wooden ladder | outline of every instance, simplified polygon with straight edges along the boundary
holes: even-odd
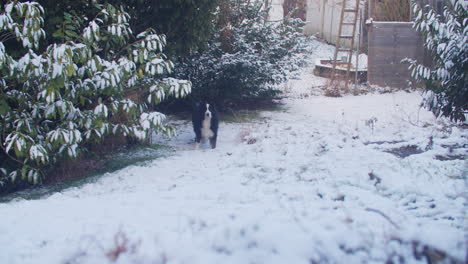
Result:
[[[332,85],[336,80],[337,76],[337,65],[340,61],[338,59],[338,54],[347,54],[347,60],[345,80],[345,91],[349,90],[348,89],[348,84],[350,77],[350,72],[352,56],[353,52],[354,42],[356,30],[356,24],[358,16],[360,0],[348,0],[350,1],[355,1],[355,7],[347,7],[347,0],[343,0],[343,4],[340,16],[340,21],[338,30],[338,34],[336,44],[333,60],[333,67],[331,75],[331,81]],[[344,26],[352,28],[352,35],[343,35],[343,28]],[[342,46],[342,40],[346,40],[348,38],[351,42],[350,48],[346,48]],[[345,13],[349,13],[353,15],[351,21],[345,21]]]

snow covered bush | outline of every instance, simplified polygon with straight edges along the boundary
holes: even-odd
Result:
[[[0,166],[0,187],[8,182],[23,181],[38,183],[45,177],[44,170],[63,158],[76,158],[84,145],[102,140],[106,135],[117,134],[144,140],[150,129],[164,133],[171,133],[172,129],[163,124],[165,117],[162,113],[149,111],[150,105],[161,101],[169,96],[181,97],[191,92],[191,82],[170,78],[163,78],[173,70],[173,63],[162,53],[166,43],[165,36],[156,34],[151,28],[134,36],[128,24],[129,16],[124,10],[115,8],[111,5],[95,5],[95,17],[76,17],[70,14],[65,14],[66,25],[63,32],[57,32],[55,36],[62,36],[63,42],[41,47],[41,41],[45,36],[45,32],[42,28],[44,21],[44,9],[36,2],[25,2],[11,1],[0,8],[0,39],[9,41],[0,43],[0,71],[2,75],[0,82]],[[144,100],[134,100],[129,95],[134,93],[135,89],[144,94]]]
[[[468,11],[462,0],[451,0],[452,6],[447,5],[442,16],[437,15],[433,9],[428,6],[429,11],[425,10],[415,3],[413,4],[413,8],[415,16],[415,22],[414,26],[418,31],[422,32],[425,38],[425,46],[432,54],[432,66],[428,67],[413,60],[409,60],[413,78],[417,81],[424,82],[428,91],[425,102],[427,107],[434,112],[436,116],[446,116],[453,120],[465,122],[468,106]]]
[[[192,96],[196,98],[209,98],[214,101],[236,103],[265,98],[272,98],[280,92],[272,86],[286,79],[289,72],[298,69],[298,62],[292,59],[294,54],[300,47],[306,38],[301,32],[302,21],[298,19],[292,19],[279,23],[265,22],[266,10],[262,8],[263,1],[224,1],[229,4],[227,13],[220,11],[218,15],[218,28],[204,52],[195,54],[184,60],[176,70],[178,77],[191,80],[193,84]]]

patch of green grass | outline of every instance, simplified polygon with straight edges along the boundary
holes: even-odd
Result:
[[[220,121],[228,123],[237,123],[250,122],[257,119],[261,119],[261,112],[265,112],[286,111],[284,104],[278,102],[264,101],[259,101],[255,103],[249,102],[242,105],[236,106],[231,103],[223,108],[217,107]],[[192,112],[183,111],[170,114],[171,119],[176,120],[191,120],[192,116]]]
[[[129,166],[147,166],[154,160],[172,155],[175,151],[171,148],[163,145],[134,145],[134,146],[123,148],[121,150],[98,157],[94,157],[104,161],[104,165],[100,168],[90,172],[87,176],[76,179],[72,179],[61,181],[55,183],[39,186],[35,186],[0,197],[0,203],[8,202],[17,199],[24,199],[29,200],[40,199],[58,192],[60,192],[68,188],[79,187],[89,183],[95,183],[105,174],[114,172]]]
[[[273,104],[263,105],[259,106],[252,109],[234,110],[227,110],[220,114],[221,121],[228,123],[240,123],[253,122],[251,121],[262,119],[261,114],[263,112],[281,112],[286,110],[284,106],[278,103]]]

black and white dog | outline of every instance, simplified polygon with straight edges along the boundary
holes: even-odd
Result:
[[[216,148],[216,144],[219,121],[217,112],[213,104],[206,103],[196,103],[193,110],[192,117],[193,128],[196,136],[195,140],[196,144],[196,149],[198,149],[202,140],[206,140],[209,139],[210,143],[212,149]]]

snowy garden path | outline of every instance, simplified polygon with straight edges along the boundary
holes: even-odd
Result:
[[[106,174],[96,182],[73,188],[36,200],[16,200],[0,205],[0,263],[113,263],[117,244],[128,246],[114,261],[120,263],[250,263],[382,263],[389,259],[397,260],[400,255],[410,263],[414,262],[412,242],[437,248],[460,260],[466,257],[466,160],[467,131],[450,125],[448,121],[435,121],[431,114],[418,107],[422,96],[417,92],[402,92],[333,98],[310,95],[307,89],[313,83],[324,83],[323,79],[314,76],[306,69],[301,79],[289,82],[288,95],[281,110],[261,113],[261,117],[245,123],[221,123],[217,149],[193,150],[190,121],[174,121],[179,131],[179,136],[167,142],[177,150],[174,155],[156,160],[146,166],[131,166],[114,173]]]

